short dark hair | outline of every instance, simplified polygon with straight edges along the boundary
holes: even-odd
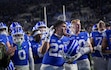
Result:
[[[109,27],[111,25],[108,23],[106,23],[106,27]]]
[[[54,29],[60,25],[63,24],[67,24],[63,21],[61,20],[57,20],[59,21],[55,22],[54,27]]]

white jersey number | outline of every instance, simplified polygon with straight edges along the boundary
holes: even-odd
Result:
[[[86,42],[84,39],[80,39],[82,40],[79,40],[79,45],[80,47],[84,47],[84,46]]]
[[[62,57],[63,49],[64,49],[64,45],[62,44],[58,45],[57,43],[51,43],[51,47],[52,46],[49,51],[49,55],[51,56],[58,57]]]
[[[101,45],[102,39],[102,37],[96,37],[96,39],[95,39],[97,43],[97,45],[95,46]]]
[[[18,54],[20,60],[25,60],[26,58],[26,54],[25,50],[20,50],[19,49]]]

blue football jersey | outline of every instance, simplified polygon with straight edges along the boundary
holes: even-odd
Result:
[[[105,33],[106,33],[106,37],[108,46],[108,49],[106,50],[111,50],[111,30],[106,30]],[[111,54],[109,56],[111,59]]]
[[[25,33],[24,35],[24,39],[27,41],[29,41],[29,35],[28,37]]]
[[[94,38],[93,39],[94,45],[94,47],[98,47],[97,46],[102,44],[103,37],[103,33],[105,32],[94,31],[92,33],[91,31],[90,37]],[[92,52],[92,56],[100,57],[104,56],[97,50],[93,53]]]
[[[33,39],[34,41],[33,36],[29,36],[29,41],[33,41]]]
[[[50,46],[48,50],[45,54],[43,58],[43,59],[42,63],[45,64],[47,64],[55,66],[63,66],[64,62],[63,55],[60,53],[63,53],[65,46],[63,42],[64,42],[64,38],[63,36],[60,40],[54,33],[51,37],[50,44]]]
[[[16,65],[20,65],[18,66],[22,65],[20,66],[24,65],[28,65],[29,64],[28,60],[29,60],[28,56],[29,58],[29,48],[31,48],[31,44],[29,42],[25,41],[24,41],[21,46],[19,46],[15,44],[12,45],[17,47],[16,48],[14,56],[13,55],[12,60],[15,66]]]
[[[6,46],[6,44],[9,40],[7,36],[3,34],[0,34],[0,42],[3,42]]]
[[[42,43],[43,42],[38,43],[34,41],[31,41],[31,46],[33,54],[34,58],[35,56],[34,62],[35,64],[42,63],[42,61],[43,57],[39,57],[40,52],[39,54],[38,52],[38,48],[41,47]],[[37,58],[36,59],[36,57],[37,57]]]
[[[13,40],[11,35],[8,36],[8,37],[10,44],[13,44]]]
[[[86,41],[88,40],[89,36],[90,35],[86,32],[81,32],[77,35],[72,35],[72,37],[70,38],[78,40],[79,44],[80,49],[81,47],[85,47]],[[86,54],[82,55],[78,60],[80,60],[88,58],[88,55]]]

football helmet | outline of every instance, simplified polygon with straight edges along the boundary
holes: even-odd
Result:
[[[43,34],[46,33],[46,26],[47,28],[46,24],[42,21],[40,21],[36,23],[35,27],[37,30],[37,27],[39,31],[40,30]]]
[[[38,28],[36,24],[32,29],[32,31],[34,31],[38,30]]]
[[[97,24],[95,24],[94,26],[93,24],[92,31],[96,31],[97,29]]]
[[[67,33],[70,34],[71,30],[71,23],[69,22],[65,22],[67,26]]]
[[[11,31],[15,29],[15,28],[19,28],[19,30],[22,30],[22,26],[17,22],[13,22],[10,26],[10,29]]]
[[[22,44],[22,43],[24,40],[24,31],[19,29],[20,28],[15,28],[17,29],[13,29],[13,31],[11,33],[12,39],[13,37],[13,42],[17,44],[20,43],[18,44]]]
[[[0,23],[0,34],[3,34],[8,35],[8,28],[5,23],[1,22]]]

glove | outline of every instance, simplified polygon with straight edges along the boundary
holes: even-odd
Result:
[[[84,46],[85,47],[89,47],[89,44],[86,40]]]
[[[99,46],[95,46],[94,49],[95,50],[102,51],[102,49],[101,45],[97,45]]]
[[[80,48],[80,51],[79,52],[83,55],[90,52],[91,51],[90,47],[84,47]]]
[[[50,39],[55,30],[54,31],[53,26],[51,26],[47,31],[47,33],[45,39],[46,42],[50,42]]]

